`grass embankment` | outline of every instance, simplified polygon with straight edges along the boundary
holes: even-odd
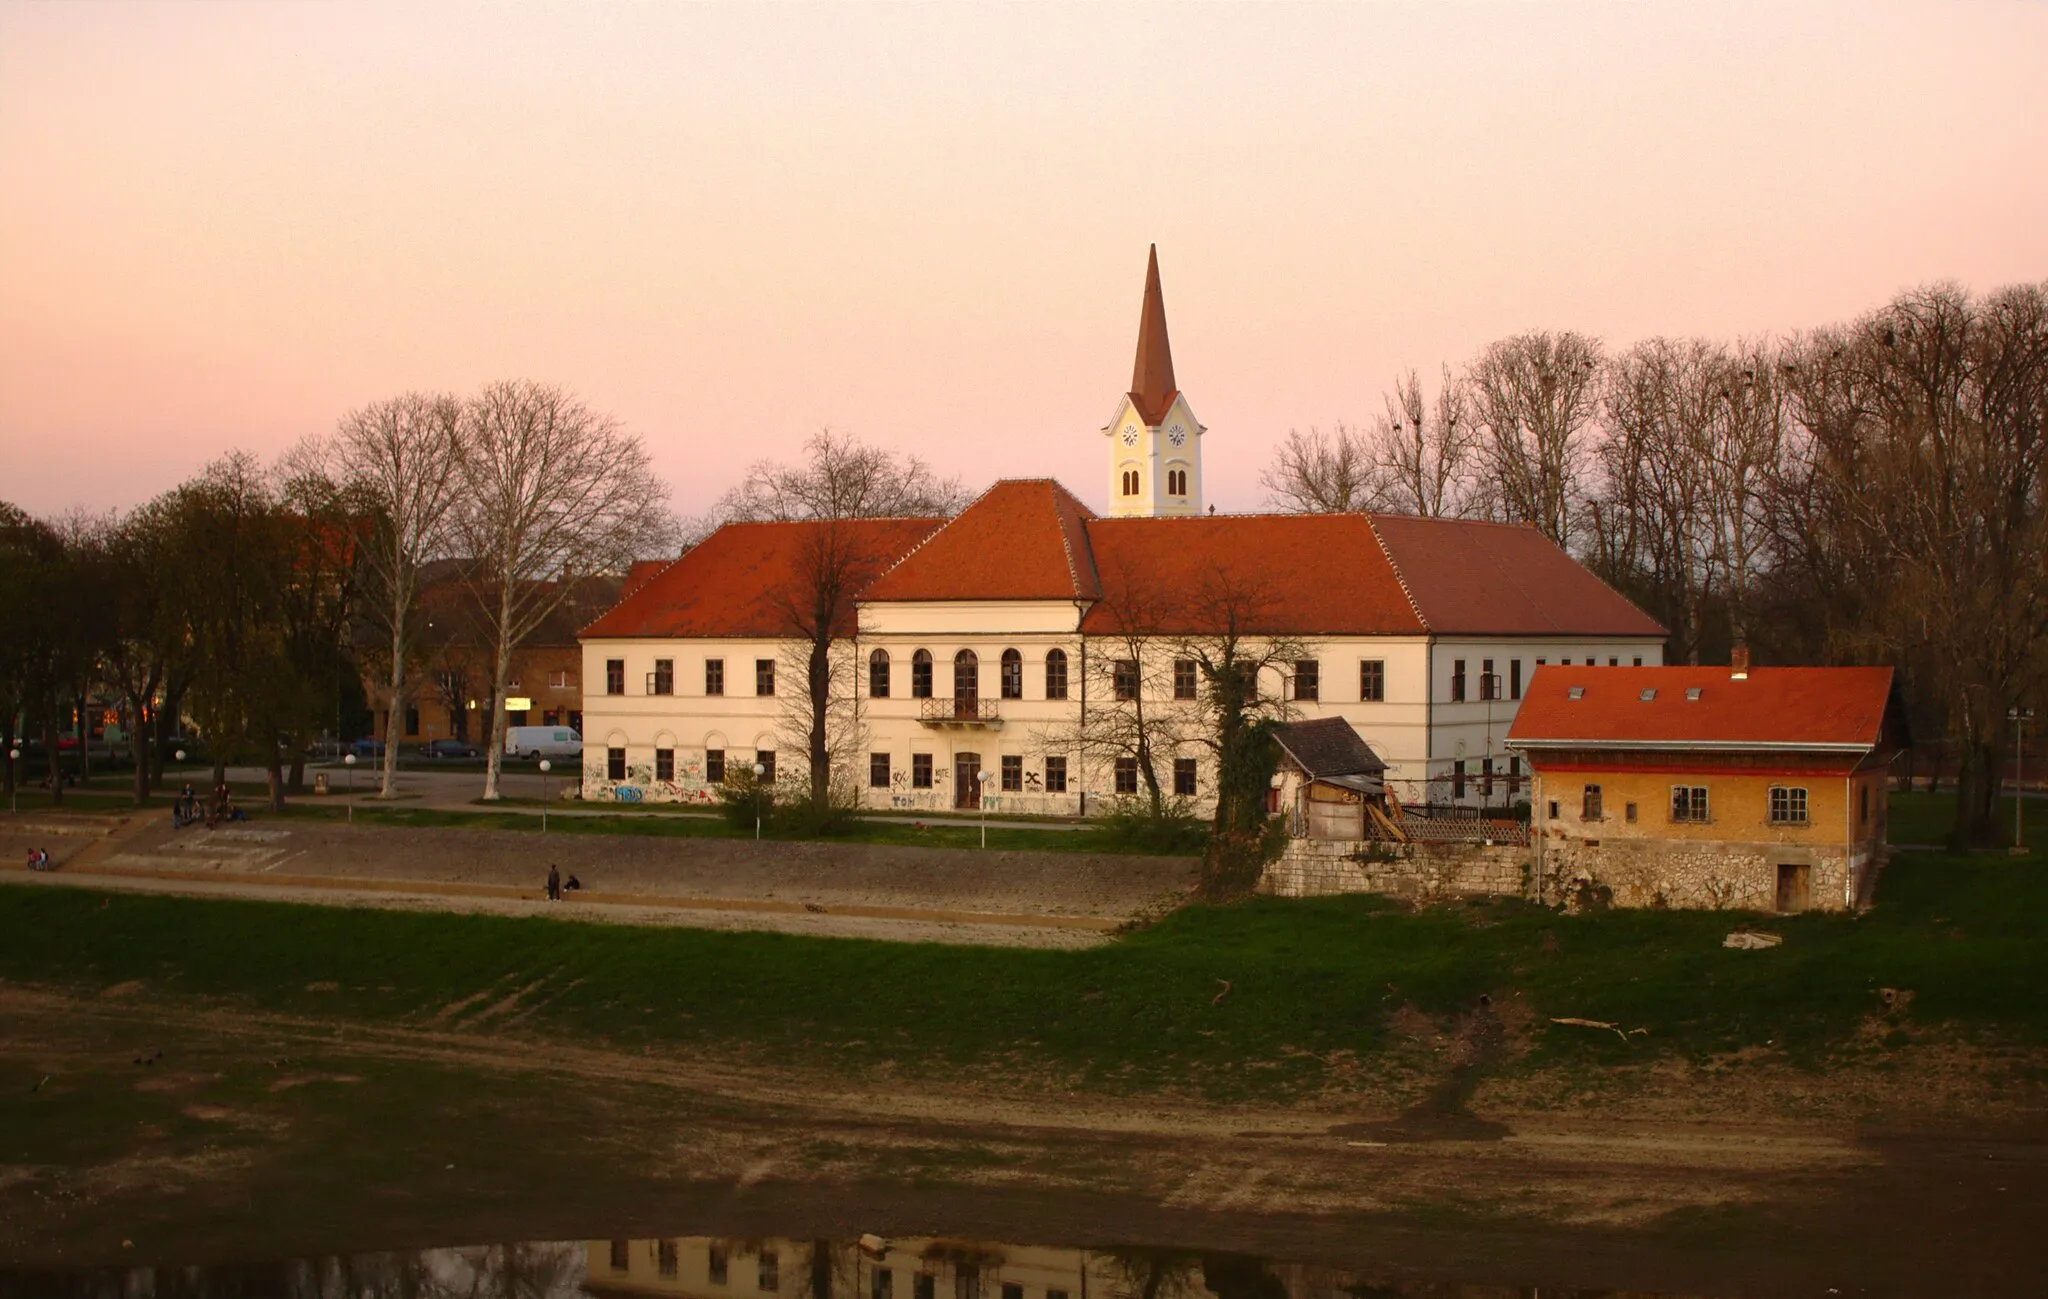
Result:
[[[1956,803],[1954,794],[1893,791],[1888,797],[1888,828],[1890,843],[1907,845],[1938,845],[1945,844],[1954,825]],[[2025,801],[2023,830],[2027,844],[2048,847],[2048,798],[2030,798]],[[2009,834],[2013,823],[2013,798],[1999,799],[1996,823]]]
[[[1389,1020],[1404,1007],[1447,1017],[1520,993],[1538,1018],[1533,1062],[1604,1064],[1674,1051],[1694,1058],[1768,1043],[1806,1063],[1881,1048],[1857,1033],[1888,986],[1916,994],[1892,1030],[1891,1046],[1938,1027],[2036,1046],[2048,1040],[2048,871],[2026,859],[1915,854],[1887,870],[1876,908],[1864,916],[1737,917],[1726,913],[1635,911],[1569,916],[1506,900],[1405,912],[1372,896],[1191,907],[1105,947],[1074,952],[954,947],[205,900],[40,889],[11,891],[0,914],[0,978],[96,988],[138,979],[158,991],[225,997],[261,1008],[387,1022],[421,1018],[472,998],[476,1012],[524,988],[522,1030],[623,1045],[731,1046],[764,1058],[812,1065],[896,1062],[915,1074],[1060,1075],[1107,1087],[1189,1084],[1218,1095],[1312,1087],[1332,1079],[1344,1060],[1399,1044]],[[1785,935],[1783,947],[1757,952],[1723,950],[1721,938],[1743,920]],[[1547,1025],[1551,1016],[1575,1016],[1648,1029],[1635,1037]]]

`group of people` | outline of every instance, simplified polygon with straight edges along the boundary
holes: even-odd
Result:
[[[45,850],[40,848],[30,848],[27,854],[27,869],[31,871],[49,871],[54,869],[49,853]]]
[[[226,782],[216,785],[211,798],[203,803],[196,794],[192,783],[186,782],[173,808],[174,829],[202,822],[210,829],[227,822],[248,820],[246,813],[235,804]]]
[[[550,864],[545,889],[547,899],[551,901],[560,901],[567,892],[580,891],[583,887],[577,876],[571,873],[565,883],[556,865]]]

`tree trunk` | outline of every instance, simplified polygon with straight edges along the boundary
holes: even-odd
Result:
[[[1956,817],[1949,844],[1954,848],[1995,847],[2007,842],[2003,819],[1998,814],[1998,800],[2001,775],[1999,745],[1992,741],[1972,738],[1964,742],[1958,769],[1956,787]]]
[[[278,750],[277,737],[272,734],[267,745],[266,769],[269,807],[274,812],[283,812],[285,808],[285,790],[283,766]]]
[[[830,637],[813,639],[808,660],[808,688],[811,713],[808,737],[811,801],[814,812],[822,815],[829,809],[830,781],[827,725],[830,696]]]
[[[291,760],[287,783],[288,791],[295,795],[303,795],[305,791],[305,755],[303,740],[295,736],[291,744]]]
[[[403,583],[394,582],[394,601],[391,624],[392,631],[390,697],[384,736],[384,750],[380,761],[381,775],[379,798],[389,799],[396,796],[396,767],[398,752],[393,733],[393,721],[402,716],[405,683],[404,640],[404,621],[408,596]]]
[[[493,684],[491,713],[488,722],[489,748],[486,755],[486,779],[483,797],[485,801],[497,801],[501,796],[499,791],[504,742],[505,715],[503,705],[509,679],[509,668],[512,646],[507,634],[511,613],[510,581],[500,583],[500,604],[493,667]]]
[[[130,695],[130,703],[135,723],[130,738],[135,764],[133,798],[136,807],[146,806],[150,797],[149,728],[145,703]]]
[[[52,807],[61,807],[63,800],[63,787],[61,753],[58,747],[58,737],[54,719],[45,722],[44,733],[47,772],[50,785]]]
[[[224,757],[216,753],[213,760],[211,772],[211,785],[214,790],[226,783],[226,774]]]

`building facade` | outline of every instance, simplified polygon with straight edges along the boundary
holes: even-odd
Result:
[[[1750,668],[1739,653],[1731,667],[1547,668],[1536,674],[1508,740],[1534,770],[1534,822],[1539,874],[1550,891],[1598,890],[1615,905],[1741,908],[1782,912],[1854,908],[1867,901],[1886,842],[1887,769],[1906,739],[1893,704],[1890,668]]]
[[[1197,655],[1232,628],[1252,642],[1291,647],[1262,683],[1296,720],[1343,716],[1386,762],[1386,786],[1405,802],[1504,808],[1529,794],[1521,757],[1504,743],[1526,685],[1548,663],[1660,664],[1665,630],[1530,527],[1381,515],[1217,515],[1203,510],[1200,427],[1173,375],[1155,254],[1148,268],[1133,383],[1106,429],[1109,508],[1100,515],[1051,479],[1003,480],[954,518],[730,524],[636,587],[582,632],[585,798],[708,801],[726,775],[758,765],[778,779],[803,779],[809,717],[798,592],[824,550],[857,552],[870,573],[832,656],[834,769],[870,809],[1087,814],[1145,789],[1130,737],[1142,729],[1161,790],[1199,811],[1214,799],[1213,757],[1200,738]]]

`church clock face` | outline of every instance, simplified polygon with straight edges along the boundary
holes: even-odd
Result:
[[[1138,440],[1138,431],[1135,425],[1127,424],[1123,429],[1121,435],[1122,440],[1126,446],[1135,446]]]
[[[1171,444],[1177,447],[1182,446],[1186,440],[1186,432],[1183,426],[1176,424],[1169,431],[1168,437]]]

